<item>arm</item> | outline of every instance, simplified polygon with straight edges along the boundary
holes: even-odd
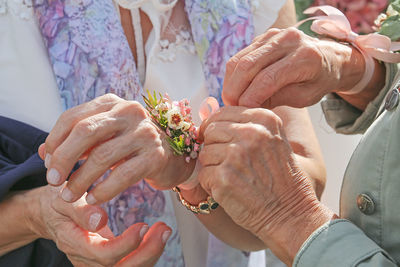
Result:
[[[0,256],[1,256],[13,250],[23,246],[36,240],[39,236],[32,231],[28,224],[30,215],[29,216],[29,211],[38,208],[34,206],[32,194],[28,192],[19,192],[17,193],[9,194],[0,204],[0,225]]]

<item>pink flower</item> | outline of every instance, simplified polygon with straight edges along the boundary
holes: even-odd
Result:
[[[200,147],[198,143],[195,143],[193,149],[195,152],[198,152]]]
[[[356,1],[350,0],[315,0],[312,6],[325,5],[330,5],[337,8],[343,12],[346,16],[350,22],[353,31],[359,33],[370,33],[374,31],[374,22],[377,17],[385,10],[389,3],[389,0],[360,0]]]
[[[191,142],[190,138],[188,137],[186,137],[185,140],[185,145],[189,146]]]
[[[188,164],[190,161],[190,157],[189,156],[185,158],[185,160]]]

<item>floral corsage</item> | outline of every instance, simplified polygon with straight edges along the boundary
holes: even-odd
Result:
[[[163,95],[159,94],[158,98],[156,92],[151,93],[147,90],[147,97],[143,95],[143,97],[146,107],[154,121],[157,123],[160,128],[164,130],[167,136],[166,138],[175,155],[186,156],[185,159],[189,164],[190,159],[196,159],[200,150],[200,144],[197,140],[198,134],[198,130],[192,121],[191,108],[187,99],[184,99],[180,101],[171,101],[167,94]]]

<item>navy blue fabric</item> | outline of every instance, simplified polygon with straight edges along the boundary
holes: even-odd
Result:
[[[0,201],[6,196],[8,192],[15,190],[26,190],[41,186],[46,185],[46,169],[43,162],[37,154],[37,149],[45,140],[47,133],[31,126],[11,119],[0,116]],[[21,267],[70,267],[72,265],[64,253],[58,250],[54,242],[50,240],[38,239],[36,241],[0,257],[0,267],[7,267],[16,266]]]
[[[38,157],[37,150],[40,144],[43,143],[47,135],[47,133],[33,127],[14,120],[3,117],[0,116],[0,200],[11,190],[22,190],[36,187],[47,184],[45,178],[46,170],[43,161]]]

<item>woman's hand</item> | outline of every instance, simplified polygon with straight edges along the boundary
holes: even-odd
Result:
[[[329,40],[322,40],[310,37],[295,28],[289,28],[284,30],[272,29],[257,37],[252,44],[231,58],[226,67],[226,73],[224,82],[223,99],[226,105],[238,105],[250,107],[262,107],[272,108],[277,106],[286,105],[294,107],[305,107],[317,103],[326,93],[351,90],[364,75],[365,63],[363,57],[358,51],[350,46]]]
[[[39,153],[45,162],[48,169],[47,178],[51,185],[60,185],[65,181],[79,159],[86,158],[85,162],[71,175],[67,184],[62,193],[63,199],[69,202],[73,202],[81,197],[95,181],[99,179],[107,170],[112,169],[109,177],[91,190],[87,198],[88,203],[92,204],[105,202],[135,183],[144,178],[154,187],[162,189],[171,188],[185,181],[193,171],[194,161],[188,164],[183,157],[174,156],[165,139],[165,135],[150,119],[146,110],[137,102],[124,100],[112,94],[108,94],[81,105],[73,108],[62,114],[46,140],[45,145],[39,148]]]
[[[171,229],[162,223],[157,223],[150,228],[145,223],[139,223],[131,226],[120,236],[114,237],[110,230],[106,225],[107,219],[107,215],[104,210],[97,206],[91,206],[87,204],[83,197],[76,202],[71,204],[61,200],[58,196],[59,187],[46,186],[38,189],[35,189],[28,193],[32,198],[29,209],[31,216],[29,216],[30,226],[32,230],[38,237],[53,240],[59,249],[65,253],[74,266],[153,266],[157,261],[163,251],[165,243],[171,233]]]
[[[332,213],[325,210],[317,199],[308,177],[299,169],[293,152],[283,130],[281,119],[271,111],[263,109],[249,109],[242,107],[225,107],[205,121],[201,127],[201,134],[204,138],[204,147],[200,154],[199,159],[203,167],[200,172],[198,177],[202,186],[224,209],[234,222],[253,233],[262,240],[283,260],[289,264],[302,244],[312,232],[332,217]]]

